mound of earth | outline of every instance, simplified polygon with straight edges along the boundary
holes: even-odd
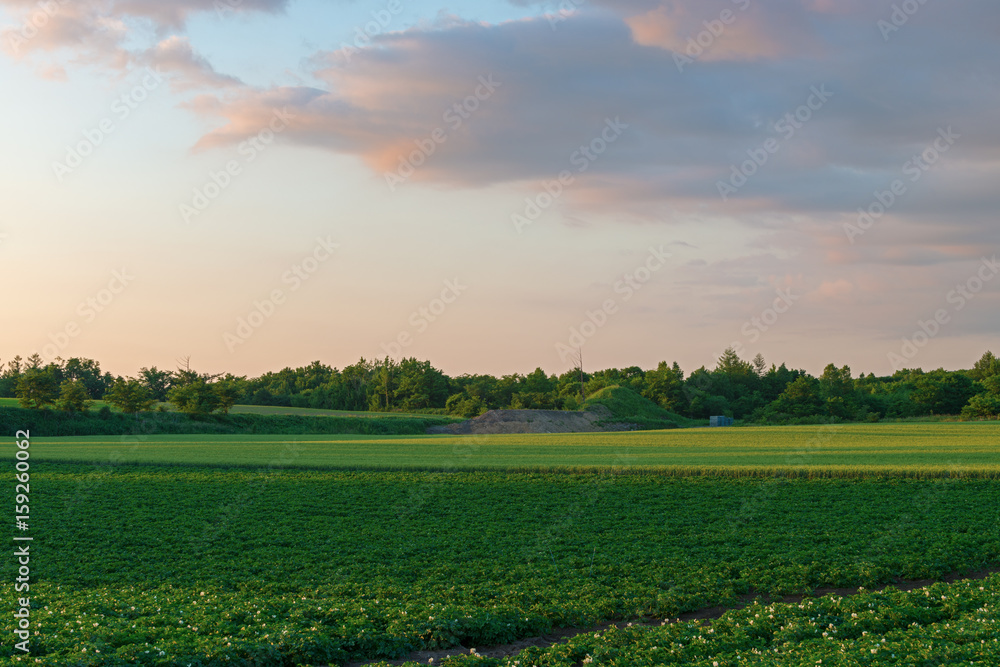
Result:
[[[427,430],[427,434],[497,434],[520,433],[566,433],[634,430],[635,425],[622,423],[609,423],[613,413],[605,407],[597,405],[585,411],[533,410],[491,410],[475,418],[455,424],[432,427]]]

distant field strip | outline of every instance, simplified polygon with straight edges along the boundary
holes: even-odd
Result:
[[[336,436],[156,435],[132,437],[85,437],[45,438],[33,433],[32,456],[37,460],[244,466],[278,465],[309,468],[546,471],[560,469],[575,470],[605,468],[645,470],[655,469],[676,474],[713,474],[756,475],[785,471],[848,476],[889,473],[1000,477],[1000,423],[937,423],[913,424],[698,429],[618,433],[464,436]]]

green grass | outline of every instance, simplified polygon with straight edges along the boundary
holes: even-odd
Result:
[[[0,408],[4,407],[11,408],[20,408],[19,398],[0,398]],[[100,400],[93,400],[91,403],[90,411],[95,412],[106,406],[114,412],[120,412],[118,409]],[[165,406],[169,404],[161,404]]]
[[[982,567],[1000,560],[1000,484],[982,480],[779,480],[592,474],[437,473],[71,465],[31,459],[31,556],[32,656],[18,664],[11,639],[0,644],[0,664],[105,666],[342,665],[353,659],[396,658],[416,649],[490,645],[545,634],[553,627],[641,617],[671,618],[684,611],[731,602],[750,590],[769,595],[806,591],[822,586],[873,586],[896,577],[919,578]],[[839,637],[869,651],[878,639],[860,634],[878,632],[898,643],[897,626],[916,636],[910,624],[963,623],[968,650],[982,650],[968,613],[988,605],[994,619],[998,589],[994,581],[988,593],[931,602],[867,599],[854,607],[775,610],[776,619],[736,616],[693,644],[690,629],[577,638],[569,648],[585,652],[571,657],[554,648],[524,664],[577,666],[588,651],[619,650],[620,665],[641,664],[653,646],[668,646],[678,664],[711,665],[712,656],[807,647],[829,623],[839,629]],[[0,597],[7,610],[13,609],[16,559],[0,559]],[[13,528],[14,484],[7,484],[3,520]],[[15,619],[9,611],[0,618],[0,631],[12,639]],[[832,642],[822,655],[824,666],[837,657]],[[788,664],[816,664],[805,654]],[[719,664],[776,664],[731,660]],[[978,625],[995,634],[996,625]]]
[[[372,418],[417,419],[427,419],[430,415],[415,413],[393,412],[348,411],[290,407],[245,405],[236,405],[231,409],[231,414],[291,415],[306,416],[326,416]],[[457,417],[454,421],[460,421]]]
[[[106,461],[113,458],[129,463],[151,463],[260,466],[273,461],[278,452],[286,452],[286,464],[305,467],[394,469],[531,470],[620,468],[634,471],[655,470],[677,474],[766,475],[781,471],[817,475],[850,476],[883,474],[1000,476],[1000,424],[994,423],[896,424],[701,429],[615,433],[466,436],[344,436],[154,435],[109,437],[35,438],[32,451],[35,458],[56,461]]]
[[[27,410],[19,408],[0,407],[0,432],[29,429],[37,435],[62,436],[93,436],[116,437],[137,433],[148,434],[195,434],[210,435],[233,434],[271,434],[280,435],[327,434],[416,435],[425,433],[427,428],[452,423],[452,418],[428,415],[418,418],[406,415],[379,414],[364,418],[349,414],[345,416],[247,413],[240,414],[191,416],[175,412],[145,412],[135,416],[116,413],[101,415],[95,412],[73,414],[55,410]]]
[[[642,429],[665,429],[681,427],[707,426],[707,420],[697,420],[684,417],[663,408],[626,387],[610,386],[600,390],[586,399],[585,407],[601,405],[609,409],[613,417],[612,421],[637,424]]]

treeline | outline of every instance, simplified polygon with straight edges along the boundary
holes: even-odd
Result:
[[[388,412],[421,412],[471,417],[492,409],[514,408],[576,410],[587,397],[606,387],[623,385],[669,411],[695,420],[723,414],[745,422],[783,424],[911,418],[932,415],[960,415],[965,418],[996,418],[1000,412],[1000,360],[988,351],[969,369],[959,371],[903,369],[890,376],[861,375],[854,377],[849,367],[830,364],[819,377],[781,365],[767,364],[760,354],[748,362],[728,348],[711,371],[704,366],[686,375],[677,363],[661,362],[655,369],[615,368],[587,373],[578,368],[553,376],[538,368],[529,374],[448,376],[428,362],[415,359],[361,361],[340,370],[318,362],[254,377],[199,374],[186,362],[174,371],[143,367],[135,377],[117,377],[102,371],[97,361],[77,358],[44,365],[37,355],[0,364],[0,396],[18,398],[23,407],[86,410],[91,399],[102,399],[128,412],[148,410],[158,402],[170,401],[179,411],[191,414],[225,413],[235,404]]]

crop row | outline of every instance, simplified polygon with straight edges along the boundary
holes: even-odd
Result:
[[[1000,575],[986,579],[934,585],[905,593],[893,588],[846,597],[830,595],[793,604],[756,603],[737,611],[731,611],[707,626],[697,622],[666,622],[654,628],[632,625],[579,635],[563,643],[544,648],[530,647],[512,658],[484,658],[474,652],[450,656],[436,662],[439,667],[577,667],[641,667],[657,665],[688,665],[694,667],[731,667],[761,665],[834,665],[845,667],[904,665],[1000,665]],[[407,662],[405,667],[417,667],[418,662]]]
[[[874,585],[904,578],[935,577],[1000,561],[999,486],[979,479],[870,480],[734,479],[610,474],[396,473],[89,466],[47,463],[32,476],[33,590],[33,665],[285,665],[341,663],[351,659],[399,658],[414,650],[503,643],[543,633],[557,626],[583,626],[607,620],[672,617],[684,611],[733,602],[749,591],[776,594],[800,592],[824,586]],[[3,601],[13,607],[13,559],[0,562]],[[0,648],[0,664],[19,664],[10,643]],[[0,631],[12,632],[12,618],[5,616]]]

